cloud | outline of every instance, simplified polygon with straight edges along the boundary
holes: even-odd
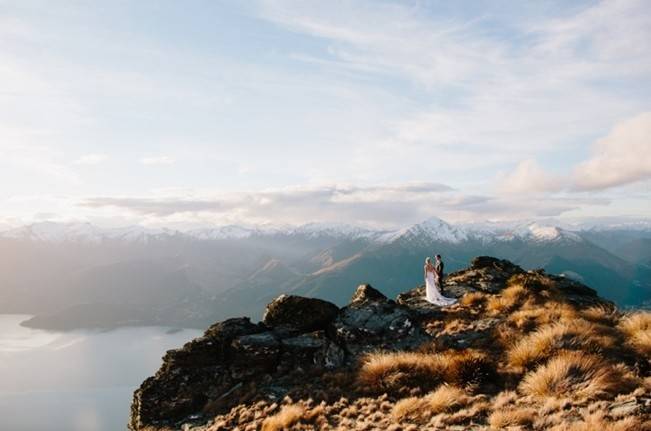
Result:
[[[172,222],[201,222],[209,224],[249,223],[298,224],[309,222],[345,222],[378,227],[401,227],[435,215],[450,220],[504,219],[519,217],[557,216],[585,205],[606,205],[607,201],[534,198],[530,199],[507,199],[491,196],[462,193],[442,184],[434,183],[406,183],[366,186],[326,185],[234,193],[183,195],[154,197],[90,197],[77,204],[88,209],[103,209],[110,208],[146,219],[148,223],[166,224]]]
[[[651,112],[646,112],[618,123],[606,137],[597,141],[594,146],[592,157],[577,166],[574,172],[574,188],[581,191],[604,189],[627,184],[651,178]]]
[[[165,155],[160,156],[155,156],[145,157],[140,160],[143,165],[172,165],[177,161],[173,158]]]
[[[101,163],[107,160],[108,156],[105,154],[88,154],[82,156],[73,162],[73,164],[78,165],[96,165]]]
[[[598,140],[593,144],[592,156],[574,167],[570,175],[556,175],[549,172],[532,159],[522,160],[511,173],[498,175],[498,190],[508,194],[569,192],[598,191],[651,179],[651,112],[646,112],[617,123],[606,137]]]
[[[499,181],[499,190],[507,194],[556,192],[561,190],[564,185],[564,181],[562,177],[553,175],[546,172],[534,159],[528,159],[519,163],[513,172],[503,176]]]

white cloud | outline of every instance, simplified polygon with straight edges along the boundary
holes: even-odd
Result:
[[[539,197],[520,199],[516,197],[507,199],[489,196],[462,193],[442,184],[432,183],[406,183],[369,186],[324,185],[308,187],[298,187],[234,193],[192,193],[188,191],[182,194],[154,197],[126,196],[91,197],[79,202],[79,206],[88,210],[113,210],[125,217],[139,217],[148,223],[162,225],[183,223],[234,224],[300,224],[308,222],[340,222],[345,221],[374,227],[401,227],[435,215],[451,221],[463,221],[483,219],[505,219],[555,216],[589,205],[608,205],[607,200],[554,198]]]
[[[527,193],[536,192],[540,193],[549,192],[555,192],[561,190],[564,185],[564,179],[559,176],[555,176],[546,172],[534,159],[528,159],[519,163],[513,172],[503,176],[499,180],[499,190],[506,193]]]
[[[155,156],[145,157],[140,160],[143,165],[172,165],[177,161],[173,158],[165,155],[160,156]]]
[[[521,161],[513,171],[505,175],[498,176],[498,189],[507,193],[525,193],[571,191],[597,191],[651,179],[651,112],[645,112],[616,124],[607,136],[594,142],[591,157],[575,166],[571,175],[555,175],[542,168],[533,158]]]
[[[618,123],[606,137],[597,141],[594,146],[592,157],[576,167],[574,174],[575,188],[579,190],[590,190],[603,189],[631,183],[651,178],[651,112],[646,112]]]
[[[107,160],[108,156],[105,154],[88,154],[82,156],[73,162],[73,164],[78,165],[96,165],[101,163]]]

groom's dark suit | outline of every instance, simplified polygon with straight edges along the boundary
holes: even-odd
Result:
[[[442,260],[437,260],[434,265],[435,272],[439,281],[439,285],[442,291],[444,272],[444,264]]]

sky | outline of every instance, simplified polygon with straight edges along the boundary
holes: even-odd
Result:
[[[402,226],[434,215],[452,222],[492,220],[593,217],[651,218],[651,4],[645,0],[573,1],[370,1],[200,0],[76,1],[0,0],[0,227],[42,221],[88,221],[101,225],[138,224],[179,228],[231,224],[298,224],[310,222],[342,222],[381,227]]]

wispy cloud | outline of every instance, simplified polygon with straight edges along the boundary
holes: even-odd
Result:
[[[171,221],[195,222],[199,220],[215,224],[238,223],[280,223],[299,224],[308,221],[333,222],[348,221],[371,226],[395,227],[422,220],[435,214],[450,220],[475,220],[481,218],[502,219],[547,216],[557,216],[585,205],[604,205],[609,202],[602,200],[571,200],[560,198],[548,199],[543,197],[523,199],[507,199],[491,196],[464,194],[445,185],[432,183],[416,184],[407,183],[361,187],[353,186],[325,185],[310,187],[296,187],[255,192],[212,194],[205,193],[200,196],[130,197],[93,197],[85,199],[77,204],[85,208],[112,208],[145,217],[151,222],[164,224]]]

